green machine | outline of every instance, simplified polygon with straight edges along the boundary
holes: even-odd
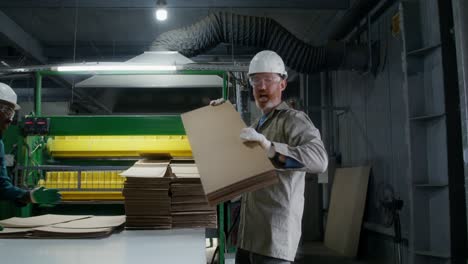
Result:
[[[156,70],[149,70],[133,72],[123,71],[99,72],[93,71],[61,72],[49,69],[45,70],[41,69],[35,72],[36,81],[35,94],[35,115],[27,117],[19,123],[19,127],[12,127],[10,132],[9,143],[17,136],[17,164],[15,173],[16,181],[20,185],[31,188],[41,185],[47,187],[60,189],[64,199],[63,203],[51,208],[36,208],[30,205],[20,209],[18,215],[25,216],[34,215],[37,211],[44,212],[69,212],[84,213],[80,210],[96,210],[100,212],[92,212],[86,211],[86,213],[123,213],[123,203],[121,197],[122,182],[118,182],[116,176],[119,172],[131,166],[138,158],[118,158],[120,149],[112,154],[100,152],[94,157],[69,158],[75,154],[73,147],[78,148],[85,143],[97,148],[106,140],[111,140],[106,143],[110,150],[115,142],[126,140],[124,145],[136,145],[131,140],[155,141],[162,140],[170,146],[179,146],[187,143],[185,132],[181,119],[179,115],[85,116],[42,116],[41,92],[42,88],[42,78],[46,76],[71,74],[78,75],[155,75],[160,74],[205,75],[215,75],[223,78],[222,97],[227,98],[228,76],[226,71],[200,70],[179,70],[175,73]],[[220,263],[224,263],[224,254],[226,250],[226,233],[230,220],[225,214],[228,209],[225,204],[219,204],[218,209],[218,228],[213,236],[218,238]],[[57,155],[51,154],[51,147],[68,147],[68,152],[57,151]],[[107,185],[101,185],[101,179],[110,179]],[[97,177],[98,181],[90,181],[92,177]],[[108,158],[102,157],[109,154]]]

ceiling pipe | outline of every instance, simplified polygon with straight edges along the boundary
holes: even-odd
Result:
[[[338,22],[333,25],[330,31],[328,39],[331,41],[338,41],[343,39],[369,14],[381,3],[382,8],[386,8],[396,1],[392,0],[356,0],[348,10],[344,14]],[[383,6],[381,2],[385,2]]]

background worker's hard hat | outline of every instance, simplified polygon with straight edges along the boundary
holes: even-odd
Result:
[[[10,103],[14,105],[15,106],[15,110],[19,110],[20,108],[20,107],[17,103],[17,96],[13,89],[8,85],[4,83],[0,83],[0,100],[2,100]]]
[[[256,54],[251,61],[249,67],[248,75],[259,73],[277,73],[281,75],[285,78],[287,77],[287,72],[286,72],[284,63],[282,59],[278,54],[273,51],[268,50],[264,50]]]

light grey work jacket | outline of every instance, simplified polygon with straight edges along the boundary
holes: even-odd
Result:
[[[305,166],[301,168],[289,169],[281,169],[281,163],[274,162],[279,178],[279,183],[253,192],[245,193],[242,198],[239,232],[239,248],[263,255],[290,261],[294,261],[301,234],[301,222],[303,213],[304,203],[305,173],[319,173],[326,170],[328,163],[328,159],[326,151],[321,140],[320,133],[309,118],[304,112],[291,109],[286,103],[282,103],[269,113],[262,125],[258,127],[258,121],[252,125],[270,141],[276,152],[283,155],[294,159]]]

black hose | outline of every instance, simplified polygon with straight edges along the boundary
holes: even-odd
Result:
[[[219,246],[217,246],[214,252],[210,263],[213,264],[214,264],[214,261],[216,256],[219,251]]]
[[[287,66],[301,73],[312,73],[326,70],[349,69],[361,70],[366,68],[368,64],[367,46],[353,45],[347,45],[343,42],[317,47],[306,43],[295,36],[277,22],[271,18],[240,15],[226,12],[213,13],[192,25],[163,33],[151,44],[150,51],[164,50],[177,51],[189,58],[208,51],[221,43],[228,43],[241,46],[251,46],[274,51],[282,57]]]

